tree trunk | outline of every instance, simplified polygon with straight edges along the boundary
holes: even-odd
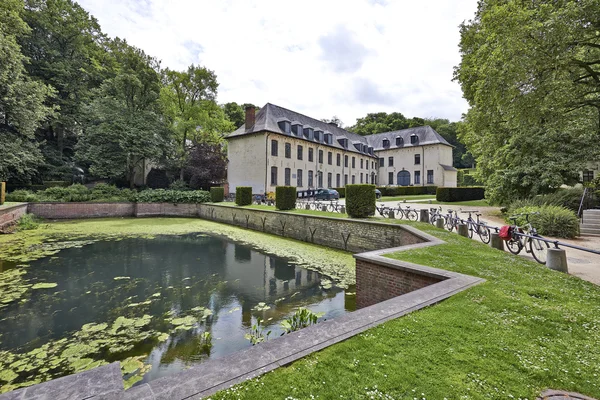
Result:
[[[180,180],[184,180],[185,159],[186,151],[187,130],[188,129],[185,129],[183,133],[182,150],[181,165],[180,176]]]

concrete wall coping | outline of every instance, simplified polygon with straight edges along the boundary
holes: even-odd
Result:
[[[7,206],[0,208],[0,213],[5,213],[6,211],[10,211],[18,208],[25,207],[23,206],[27,207],[28,203],[18,203],[18,204]]]

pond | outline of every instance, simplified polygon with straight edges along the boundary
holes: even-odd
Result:
[[[17,387],[24,382],[38,382],[83,370],[112,361],[121,361],[127,386],[175,373],[208,359],[221,357],[252,345],[246,337],[259,318],[264,321],[264,332],[271,331],[270,339],[283,334],[281,322],[300,306],[323,314],[321,320],[333,318],[354,309],[353,288],[339,288],[328,277],[295,264],[292,260],[265,253],[247,245],[219,236],[196,233],[180,236],[159,236],[153,239],[129,238],[116,241],[99,241],[81,247],[61,250],[57,255],[31,262],[27,268],[14,269],[15,273],[24,273],[30,284],[31,294],[21,301],[10,303],[0,309],[0,373],[1,391]]]

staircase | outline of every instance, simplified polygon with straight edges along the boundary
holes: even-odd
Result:
[[[580,226],[580,234],[583,236],[600,236],[600,209],[590,209],[586,210],[583,210],[582,222]]]

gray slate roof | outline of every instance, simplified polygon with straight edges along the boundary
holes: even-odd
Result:
[[[396,137],[400,136],[403,140],[403,145],[400,147],[407,147],[423,145],[440,144],[451,146],[443,137],[432,128],[427,125],[425,126],[415,127],[396,131],[388,132],[365,136],[369,144],[376,151],[380,150],[397,148],[396,143]],[[411,137],[413,134],[417,136],[418,140],[416,144],[411,144]],[[390,142],[390,146],[384,149],[383,141],[386,137]]]
[[[396,148],[395,143],[395,137],[401,135],[404,139],[404,147],[415,146],[410,144],[410,137],[414,132],[419,138],[417,145],[440,144],[451,145],[430,127],[426,126],[365,136],[356,134],[335,126],[273,104],[268,103],[256,114],[254,126],[250,127],[243,125],[233,132],[226,136],[226,140],[258,132],[265,131],[288,135],[280,129],[278,122],[284,119],[293,123],[298,122],[306,128],[310,126],[315,130],[321,130],[325,132],[329,132],[333,134],[333,143],[326,146],[343,149],[338,140],[344,138],[349,139],[349,146],[345,150],[368,156],[368,154],[359,152],[352,143],[361,143],[373,147],[375,151],[379,150],[383,150],[383,138],[386,137],[390,140],[390,148]],[[309,140],[302,137],[305,141]]]

